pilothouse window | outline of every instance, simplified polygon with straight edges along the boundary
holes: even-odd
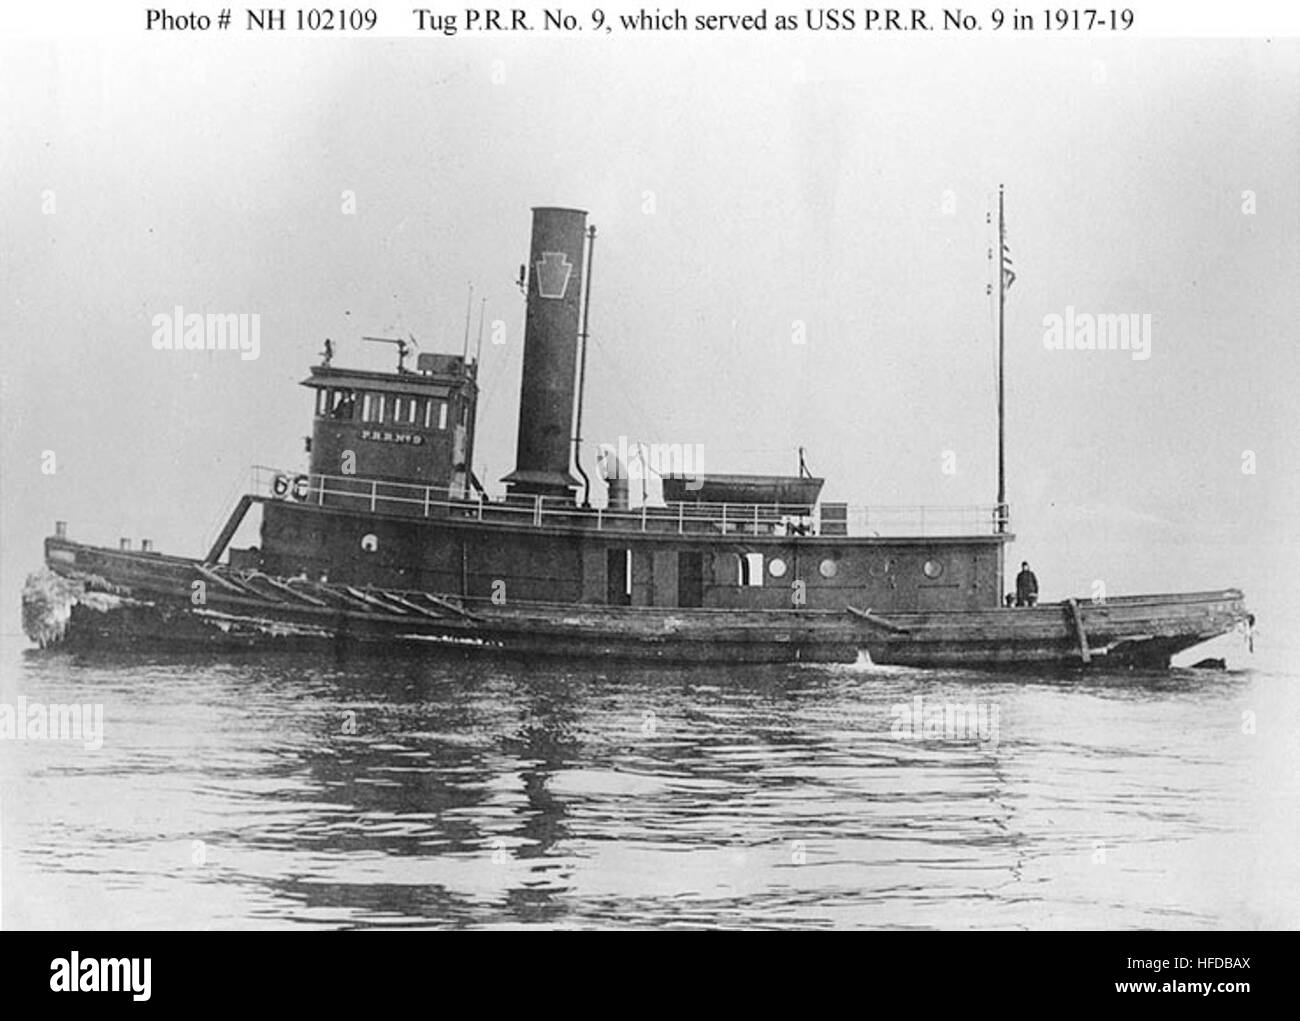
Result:
[[[333,419],[346,420],[353,418],[355,406],[355,393],[349,389],[330,390],[331,402],[332,400],[330,415]]]
[[[381,394],[374,394],[368,393],[363,395],[362,414],[362,420],[369,422],[383,422],[385,413],[385,396]]]

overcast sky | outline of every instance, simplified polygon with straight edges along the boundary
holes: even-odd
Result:
[[[460,352],[468,282],[505,327],[505,344],[484,346],[477,473],[492,484],[513,468],[524,308],[512,281],[527,252],[531,205],[584,207],[597,227],[586,436],[703,445],[707,470],[794,472],[800,444],[831,499],[887,504],[992,503],[995,489],[994,328],[986,214],[1005,182],[1010,245],[1018,277],[1008,300],[1008,475],[1018,560],[1033,561],[1047,598],[1086,593],[1099,577],[1111,593],[1241,585],[1283,632],[1297,607],[1300,380],[1300,45],[1290,42],[777,40],[487,41],[461,36],[422,40],[0,44],[0,279],[4,633],[17,631],[17,594],[57,517],[88,542],[149,535],[165,551],[198,555],[231,507],[248,464],[300,465],[311,395],[297,385],[329,335],[339,364],[389,368],[392,353],[359,344],[360,334],[414,333],[424,349]],[[151,318],[179,304],[188,311],[261,314],[261,357],[153,350]],[[1151,356],[1044,349],[1044,316],[1077,312],[1151,314]],[[56,452],[57,475],[40,474],[44,450]],[[1243,452],[1255,453],[1256,474],[1243,474]]]

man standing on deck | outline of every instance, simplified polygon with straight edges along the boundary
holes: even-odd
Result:
[[[1016,579],[1016,607],[1035,606],[1038,596],[1038,583],[1036,577],[1029,567],[1028,562],[1022,562],[1021,569]]]

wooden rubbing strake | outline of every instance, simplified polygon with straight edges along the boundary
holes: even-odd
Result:
[[[1091,663],[1091,655],[1086,632],[1077,600],[1070,598],[1067,602],[1070,618],[1077,637],[1081,659],[1085,665]]]
[[[248,588],[201,564],[196,564],[194,569],[207,579],[241,596],[247,596],[252,595],[260,599],[265,599],[264,595]]]
[[[428,593],[421,593],[423,598],[434,605],[469,620],[478,621],[482,619],[480,615],[474,613],[464,609],[448,600],[440,598]]]
[[[898,634],[909,634],[909,629],[894,623],[867,610],[860,610],[851,606],[845,607],[849,612],[873,625]]]
[[[284,591],[295,598],[314,606],[321,607],[327,606],[326,602],[298,590],[287,584],[258,571],[252,577],[271,586],[278,591]]]
[[[408,615],[409,611],[399,608],[354,587],[350,586],[342,586],[349,595],[385,612],[401,615]]]
[[[424,616],[435,619],[444,619],[442,615],[411,602],[393,592],[385,590],[375,590],[375,594],[393,603],[397,606]]]
[[[332,605],[337,607],[359,609],[368,613],[375,613],[375,608],[371,603],[358,599],[353,598],[337,588],[324,584],[314,584],[313,589],[325,600],[332,601]]]

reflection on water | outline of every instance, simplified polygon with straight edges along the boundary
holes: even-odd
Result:
[[[1295,746],[1300,723],[1293,679],[1261,671],[1032,677],[860,667],[685,669],[433,659],[347,660],[287,656],[238,659],[85,657],[27,654],[5,667],[2,701],[102,702],[104,746],[93,752],[72,741],[0,742],[4,925],[11,927],[707,926],[712,927],[1247,927],[1297,924]],[[995,710],[997,733],[896,734],[899,708],[976,705]]]

